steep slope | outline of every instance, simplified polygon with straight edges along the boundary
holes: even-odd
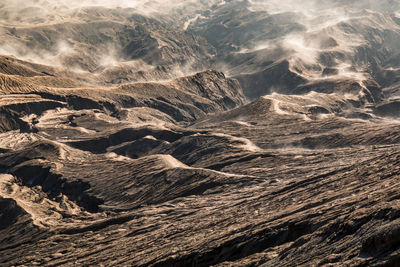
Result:
[[[73,265],[148,266],[397,266],[400,259],[399,221],[400,217],[399,173],[400,167],[399,77],[400,6],[396,1],[344,0],[302,1],[253,0],[199,1],[157,0],[133,1],[72,0],[65,4],[55,0],[3,1],[0,5],[0,54],[0,91],[0,266],[69,266]]]
[[[343,87],[340,83],[345,80],[348,84],[357,83],[362,87],[364,82],[371,83],[386,87],[399,78],[397,74],[398,58],[399,26],[394,12],[396,3],[388,3],[372,7],[369,1],[354,3],[335,1],[314,2],[309,0],[302,6],[297,3],[280,4],[275,1],[232,1],[213,11],[190,24],[188,30],[203,36],[217,48],[216,66],[220,67],[239,80],[244,88],[246,96],[252,99],[272,92],[298,94],[300,89],[306,84],[312,91],[328,78],[334,91]],[[378,92],[371,92],[379,101],[380,89],[374,89]],[[392,9],[386,7],[392,5]]]
[[[229,266],[334,264],[369,265],[395,264],[400,259],[396,225],[399,217],[397,170],[399,166],[398,150],[400,135],[398,122],[380,117],[383,106],[374,106],[366,94],[330,94],[313,92],[303,95],[271,94],[247,104],[237,81],[227,78],[220,72],[212,70],[163,82],[131,83],[109,87],[93,86],[89,88],[58,88],[42,74],[25,71],[30,63],[15,60],[7,72],[8,81],[2,85],[1,107],[5,113],[0,136],[0,201],[2,221],[0,232],[0,257],[2,265],[49,265],[94,264],[148,266],[225,265]],[[62,74],[51,77],[56,81],[63,81]]]

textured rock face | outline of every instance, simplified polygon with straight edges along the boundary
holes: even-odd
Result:
[[[400,33],[398,3],[382,0],[378,6],[371,1],[306,1],[300,5],[295,1],[288,1],[289,7],[281,1],[191,1],[187,4],[171,0],[169,8],[159,0],[142,3],[131,1],[121,2],[121,7],[100,1],[89,3],[102,6],[83,7],[77,1],[71,0],[72,8],[53,0],[26,1],[27,9],[21,9],[12,1],[0,5],[0,52],[7,51],[4,39],[14,44],[13,56],[0,56],[0,266],[69,266],[73,265],[148,266],[398,266],[400,259],[400,182],[399,73],[398,46]],[[58,40],[60,35],[68,36],[67,41]]]
[[[330,94],[313,92],[301,96],[273,94],[247,104],[238,82],[225,77],[221,72],[211,70],[165,82],[124,84],[116,87],[71,88],[67,89],[35,85],[33,89],[3,86],[2,107],[4,120],[0,155],[1,237],[0,258],[3,265],[34,264],[42,265],[99,264],[146,266],[229,265],[233,266],[322,265],[395,265],[399,258],[398,228],[399,211],[397,170],[399,166],[398,144],[400,136],[397,123],[377,116],[389,108],[382,104],[374,111],[365,94],[355,95]],[[12,78],[24,81],[29,78],[21,72]]]

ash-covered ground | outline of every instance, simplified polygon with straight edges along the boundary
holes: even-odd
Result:
[[[363,266],[400,266],[400,2],[391,0],[377,1],[306,0],[302,2],[267,0],[113,1],[89,0],[64,3],[53,0],[4,0],[0,5],[0,266]]]

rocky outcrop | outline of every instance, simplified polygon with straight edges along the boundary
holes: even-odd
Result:
[[[0,230],[6,229],[7,228],[14,224],[18,219],[18,217],[22,216],[26,214],[17,204],[14,199],[8,199],[0,198],[0,217],[1,221],[0,226]]]

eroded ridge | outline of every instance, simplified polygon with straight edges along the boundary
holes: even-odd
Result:
[[[5,0],[0,6],[0,54],[0,80],[0,266],[66,266],[77,265],[144,266],[397,266],[400,261],[400,203],[399,183],[400,160],[399,81],[400,5],[394,1],[319,1],[256,1],[121,1],[117,4],[100,1],[71,1],[70,6],[53,1],[25,1],[26,7],[22,9],[12,1]]]

